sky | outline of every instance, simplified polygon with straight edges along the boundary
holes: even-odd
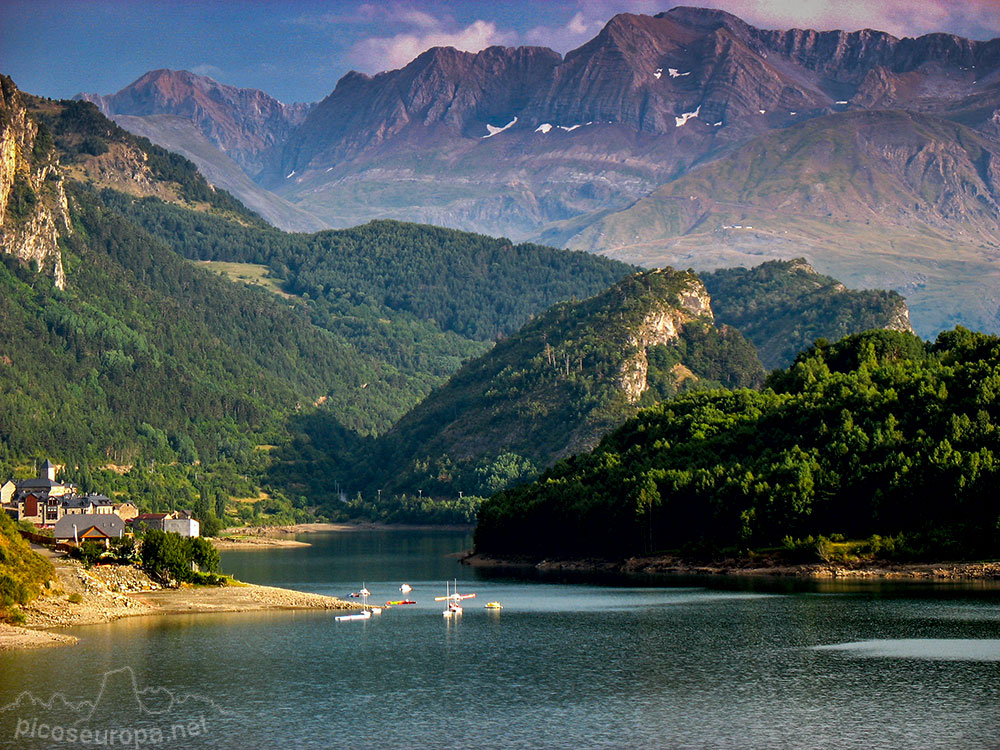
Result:
[[[102,94],[115,93],[148,71],[160,68],[186,69],[234,86],[261,89],[285,102],[316,102],[330,93],[340,77],[351,69],[369,73],[399,68],[429,47],[446,45],[473,52],[492,45],[541,45],[564,53],[589,41],[614,14],[625,12],[652,14],[670,9],[685,0],[450,0],[331,0],[324,2],[300,0],[0,0],[0,72],[10,76],[23,91],[59,99],[84,91]],[[1000,38],[1000,0],[689,0],[686,4],[724,9],[761,28],[878,29],[903,37],[941,31],[980,40]]]

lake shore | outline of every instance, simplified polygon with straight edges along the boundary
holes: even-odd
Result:
[[[282,538],[292,535],[328,532],[391,531],[471,531],[474,527],[470,525],[393,524],[377,522],[338,523],[312,522],[299,524],[276,526],[262,526],[232,527],[224,529],[220,532],[220,537],[227,541],[231,539],[243,540],[272,540],[296,546],[308,544],[305,542],[295,542]],[[262,541],[261,544],[266,545],[270,542]]]
[[[303,609],[342,610],[357,609],[361,605],[331,597],[279,588],[238,582],[224,586],[192,586],[184,583],[178,588],[163,588],[148,578],[144,572],[134,566],[100,565],[87,569],[79,562],[47,552],[56,572],[52,587],[23,608],[26,619],[23,627],[0,625],[0,650],[66,645],[78,642],[74,636],[46,632],[50,629],[109,622],[126,617],[215,612],[242,612]]]
[[[725,576],[760,576],[817,579],[923,580],[932,581],[959,580],[1000,580],[1000,562],[964,562],[900,563],[887,561],[813,562],[796,564],[766,559],[727,559],[709,562],[695,562],[672,556],[635,557],[622,560],[588,559],[553,559],[501,558],[471,553],[461,558],[462,564],[480,568],[533,570],[547,572],[611,573],[642,575],[688,576],[712,575]]]

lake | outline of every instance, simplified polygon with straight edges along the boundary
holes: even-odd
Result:
[[[398,586],[409,582],[416,605],[394,607],[366,622],[335,622],[333,613],[308,611],[140,618],[67,630],[82,639],[76,647],[0,653],[0,746],[26,747],[158,747],[281,748],[943,748],[1000,748],[1000,587],[994,584],[848,584],[728,579],[640,579],[517,577],[463,567],[449,554],[471,546],[469,535],[452,531],[361,531],[300,536],[311,548],[224,551],[222,567],[243,580],[341,596],[367,585],[377,602],[403,598]],[[462,593],[476,593],[460,619],[445,619],[438,597],[455,578]],[[492,599],[504,603],[500,613],[483,608]]]

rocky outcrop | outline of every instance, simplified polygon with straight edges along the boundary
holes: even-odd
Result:
[[[43,133],[29,116],[19,91],[9,78],[0,75],[0,247],[5,254],[10,254],[50,275],[58,288],[65,288],[65,275],[58,240],[60,232],[70,232],[67,198],[63,186],[63,179],[50,137]]]
[[[630,404],[637,404],[643,394],[649,387],[647,376],[649,367],[648,356],[649,349],[654,346],[671,344],[677,340],[685,324],[697,319],[712,321],[711,300],[703,283],[694,277],[685,280],[672,299],[654,302],[628,341],[628,348],[635,352],[622,363],[618,380],[619,386]],[[661,269],[652,273],[664,273]]]
[[[491,47],[474,54],[450,48],[435,48],[423,53],[402,69],[371,76],[352,72],[341,78],[332,94],[319,103],[283,146],[274,152],[266,181],[281,183],[290,173],[333,164],[406,135],[410,130],[425,134],[441,127],[468,139],[485,139],[496,129],[504,129],[526,107],[529,97],[547,81],[562,58],[552,50],[530,47],[515,48]]]

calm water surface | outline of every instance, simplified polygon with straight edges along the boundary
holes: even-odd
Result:
[[[224,552],[223,567],[244,580],[342,596],[367,584],[377,602],[400,598],[399,584],[410,583],[417,605],[393,608],[367,622],[335,622],[331,613],[289,612],[140,618],[71,630],[82,640],[76,647],[0,654],[0,747],[91,747],[101,740],[100,727],[118,729],[106,744],[119,747],[360,748],[1000,748],[1000,588],[988,585],[913,586],[791,584],[771,581],[645,581],[518,579],[464,568],[447,554],[471,546],[462,532],[392,532],[317,533],[303,538],[311,548]],[[455,623],[440,616],[445,580],[457,578],[460,591],[477,593]],[[505,606],[499,614],[482,607],[495,598]],[[85,727],[99,732],[80,741]]]

